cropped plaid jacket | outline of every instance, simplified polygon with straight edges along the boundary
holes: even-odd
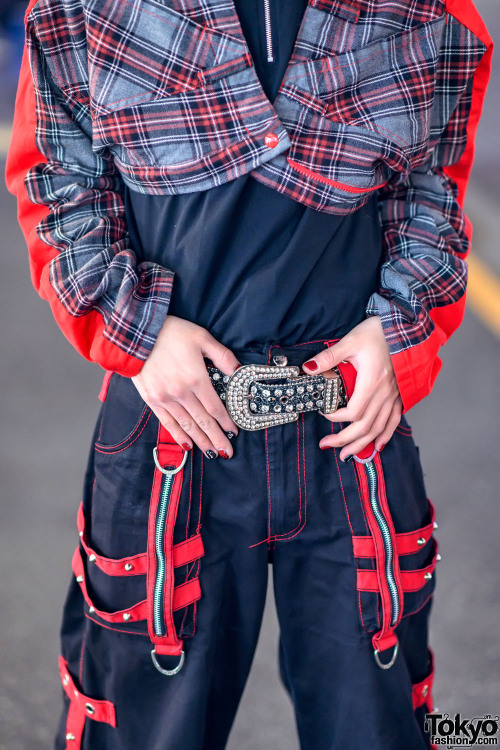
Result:
[[[206,190],[249,172],[260,182],[318,211],[339,214],[354,212],[376,191],[383,230],[384,254],[378,291],[367,300],[366,314],[380,316],[406,411],[429,393],[441,366],[439,350],[463,319],[471,228],[462,208],[473,159],[475,135],[490,72],[493,43],[472,0],[309,0],[278,94],[272,103],[263,91],[232,0],[30,0],[25,15],[25,44],[16,100],[14,126],[6,167],[6,185],[18,199],[18,218],[28,246],[32,281],[39,294],[49,302],[61,330],[83,356],[125,376],[137,375],[151,350],[168,311],[175,270],[147,261],[139,262],[128,237],[122,187],[154,195]]]

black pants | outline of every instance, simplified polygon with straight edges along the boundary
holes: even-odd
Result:
[[[78,519],[80,542],[73,561],[74,572],[64,610],[60,664],[65,703],[55,747],[94,750],[222,750],[225,746],[252,662],[264,609],[268,571],[272,573],[280,628],[279,671],[293,702],[302,750],[423,750],[431,746],[424,730],[424,714],[432,709],[433,657],[428,645],[428,621],[434,587],[437,544],[433,534],[433,508],[426,494],[418,451],[405,416],[384,450],[367,463],[339,461],[339,449],[319,450],[318,442],[328,431],[341,429],[316,412],[301,415],[297,422],[252,432],[240,429],[231,460],[207,460],[195,445],[181,471],[167,476],[160,467],[179,467],[184,451],[170,440],[129,379],[113,374],[95,428]],[[300,364],[320,349],[321,341],[271,351],[287,355],[289,364]],[[271,347],[260,352],[236,351],[240,363],[270,362]],[[152,655],[161,669],[180,670],[169,677],[155,668]],[[157,446],[158,467],[152,454]]]

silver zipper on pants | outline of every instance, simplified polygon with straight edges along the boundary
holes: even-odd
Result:
[[[166,475],[163,479],[163,484],[157,516],[155,532],[155,547],[157,559],[157,570],[154,588],[153,603],[153,613],[154,631],[157,636],[161,636],[165,635],[165,626],[163,614],[163,596],[165,580],[165,563],[164,542],[165,522],[168,505],[173,482],[173,475]]]
[[[399,614],[399,599],[397,585],[394,577],[393,566],[393,560],[394,552],[390,532],[387,523],[378,503],[377,482],[377,474],[375,466],[370,460],[365,466],[368,478],[369,486],[370,504],[376,521],[382,534],[385,551],[385,571],[392,604],[392,610],[391,625],[396,624]]]

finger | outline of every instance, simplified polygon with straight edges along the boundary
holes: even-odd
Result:
[[[372,431],[374,423],[386,403],[388,404],[385,410],[388,416],[393,400],[387,401],[383,399],[374,400],[369,405],[367,409],[360,419],[350,424],[339,431],[324,438],[320,444],[320,448],[327,439],[329,447],[339,447],[347,445],[352,442],[363,437]],[[385,421],[382,426],[385,426]]]
[[[171,413],[172,417],[177,421],[180,428],[200,449],[208,458],[213,458],[217,457],[218,453],[215,446],[207,435],[196,422],[193,416],[182,404],[177,401],[172,401],[168,403],[168,409]]]
[[[206,435],[217,455],[221,455],[224,458],[230,458],[233,454],[232,446],[228,438],[217,421],[205,408],[203,404],[195,394],[191,391],[185,398],[181,400],[181,404],[189,414],[190,418],[190,429],[193,429],[195,425]],[[181,426],[190,434],[192,433],[181,422]],[[214,458],[205,452],[209,458]]]
[[[386,426],[377,439],[375,446],[378,450],[382,450],[392,436],[401,419],[402,407],[402,401],[399,396],[395,402],[388,420]]]
[[[353,393],[349,399],[346,406],[335,411],[329,418],[333,421],[343,421],[356,422],[362,419],[370,403],[376,403],[379,405],[393,394],[390,388],[385,386],[381,386],[376,374],[368,367],[362,366],[357,372]]]
[[[227,375],[232,375],[240,365],[238,360],[231,350],[219,342],[207,331],[205,331],[201,346],[202,353],[210,359],[216,367]]]
[[[232,419],[229,414],[226,407],[218,395],[207,373],[201,380],[200,385],[194,388],[193,392],[209,414],[217,421],[224,431],[231,432],[235,435],[238,433],[238,427]]]
[[[341,340],[340,342],[321,351],[312,358],[303,363],[302,368],[307,372],[321,373],[331,369],[335,366],[339,364],[342,360],[346,359],[349,353],[347,345]]]
[[[346,444],[340,453],[339,457],[343,462],[349,455],[355,455],[361,451],[371,442],[376,440],[385,427],[391,413],[392,408],[392,404],[388,402],[380,412],[374,422],[370,430],[362,437]]]
[[[192,441],[188,435],[180,426],[167,409],[160,406],[155,406],[149,405],[152,411],[166,430],[170,433],[175,442],[182,446],[187,451],[192,450]]]

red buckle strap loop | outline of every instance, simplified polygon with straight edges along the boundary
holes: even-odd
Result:
[[[435,507],[428,498],[431,514],[431,521],[427,525],[409,532],[396,533],[396,548],[398,555],[406,555],[415,553],[422,549],[432,536],[435,518]],[[376,556],[374,539],[370,536],[352,536],[354,556],[360,558],[368,558]]]
[[[98,554],[88,544],[83,507],[81,502],[77,516],[77,526],[82,546],[88,557],[89,561],[95,563],[98,568],[110,576],[126,576],[143,575],[147,573],[147,553],[119,559],[111,559]],[[173,567],[178,567],[194,561],[204,555],[203,541],[199,533],[173,546]]]
[[[110,623],[136,622],[147,620],[147,601],[144,600],[124,610],[112,612],[108,612],[98,609],[93,603],[89,595],[86,583],[85,572],[80,547],[78,546],[75,551],[72,562],[72,569],[77,581],[80,586],[84,599],[89,607],[90,613],[94,613],[103,620]],[[198,600],[201,596],[201,592],[199,579],[196,577],[174,588],[172,598],[172,607],[174,611],[182,608]]]
[[[357,372],[353,365],[350,362],[346,361],[338,363],[337,367],[341,376],[348,399],[350,398],[354,390]],[[354,456],[362,461],[372,460],[376,452],[374,440],[367,444],[368,445],[356,454]]]
[[[435,568],[438,557],[438,545],[435,541],[435,554],[431,563],[427,566],[423,568],[415,570],[404,570],[400,571],[403,592],[411,592],[418,591],[426,585],[432,576]],[[380,591],[377,571],[373,570],[363,570],[357,569],[357,589],[360,591],[369,591],[376,592]]]
[[[69,673],[67,661],[60,655],[58,665],[63,688],[70,701],[66,724],[66,750],[80,750],[82,736],[86,719],[107,723],[116,728],[116,717],[114,704],[107,700],[97,700],[84,695],[76,687]]]
[[[103,403],[106,399],[109,387],[110,379],[114,372],[113,370],[106,370],[105,373],[99,394],[98,395],[98,399]]]

